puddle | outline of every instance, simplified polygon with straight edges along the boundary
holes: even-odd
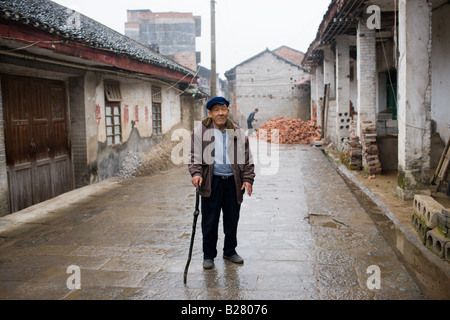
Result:
[[[338,229],[338,230],[342,228],[342,226],[334,222],[329,221],[329,222],[322,223],[321,225],[322,227]]]

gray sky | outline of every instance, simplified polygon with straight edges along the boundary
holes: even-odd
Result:
[[[216,0],[216,45],[217,71],[223,80],[226,71],[268,48],[272,50],[284,45],[300,51],[306,52],[310,44],[314,40],[319,26],[331,0]],[[210,45],[210,14],[211,4],[210,0],[52,0],[60,4],[71,8],[119,32],[124,34],[124,26],[127,19],[127,9],[149,9],[154,12],[189,12],[202,17],[202,36],[197,39],[197,51],[201,52],[201,65],[210,69],[211,50]]]

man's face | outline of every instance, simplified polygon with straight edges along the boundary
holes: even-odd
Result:
[[[218,128],[219,128],[223,129],[225,126],[229,112],[228,106],[219,104],[215,104],[211,109],[212,110],[208,110],[208,115],[212,118],[214,125]]]

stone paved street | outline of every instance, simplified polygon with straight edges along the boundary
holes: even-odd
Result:
[[[218,250],[215,269],[204,271],[202,265],[200,217],[186,287],[183,283],[183,273],[189,248],[195,199],[195,190],[190,183],[190,178],[186,166],[152,176],[123,180],[111,187],[96,191],[87,198],[58,209],[53,208],[51,214],[0,233],[0,299],[80,299],[225,300],[370,299],[424,299],[423,295],[364,210],[320,149],[297,145],[290,146],[280,145],[278,166],[276,162],[276,151],[272,150],[271,173],[265,159],[255,153],[257,164],[257,176],[252,197],[246,196],[241,211],[237,251],[245,260],[244,265],[235,265],[221,258],[223,235],[220,227]],[[380,290],[369,290],[367,269],[375,264],[381,272]],[[69,289],[67,268],[74,265],[80,268],[81,289]],[[256,151],[256,139],[251,138],[252,146]]]

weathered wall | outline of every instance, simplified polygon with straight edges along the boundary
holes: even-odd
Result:
[[[173,89],[168,89],[163,87],[162,98],[162,132],[163,134],[169,131],[173,126],[181,121],[181,115],[180,96],[179,92]]]
[[[84,76],[71,78],[69,81],[69,103],[71,128],[72,154],[72,161],[74,169],[74,174],[75,186],[76,188],[88,185],[91,181],[91,176],[96,177],[96,164],[89,166],[87,155],[86,132],[85,104],[84,80]]]
[[[90,166],[97,167],[98,180],[100,181],[111,177],[115,175],[119,172],[121,165],[128,153],[144,153],[161,141],[163,136],[153,136],[152,115],[152,85],[161,86],[162,106],[161,114],[162,118],[162,133],[165,134],[175,125],[181,121],[181,109],[179,92],[175,89],[145,80],[120,77],[114,77],[108,76],[107,79],[119,82],[122,97],[121,108],[122,144],[107,147],[106,140],[105,105],[104,82],[105,78],[99,74],[97,77],[91,76],[92,78],[96,78],[98,82],[94,83],[91,79],[89,90],[94,97],[94,103],[90,105],[90,110],[86,110],[86,114],[95,114],[95,107],[99,106],[100,114],[95,125],[96,137],[95,146],[92,141],[88,148],[95,159],[89,160]],[[94,128],[90,128],[87,132],[94,132]]]
[[[9,190],[7,174],[7,168],[5,146],[4,132],[3,109],[2,97],[1,86],[1,80],[0,82],[0,216],[6,215],[10,213],[9,202]]]
[[[431,117],[435,124],[435,129],[440,135],[445,144],[450,137],[450,107],[449,103],[450,99],[450,64],[448,54],[450,51],[450,24],[447,22],[450,15],[450,6],[446,5],[433,12],[433,37],[432,41],[433,45],[432,52],[432,94]]]
[[[251,112],[256,108],[260,110],[257,116],[258,121],[258,126],[274,117],[281,116],[295,118],[309,118],[310,110],[310,89],[305,92],[303,88],[296,88],[294,84],[297,80],[301,79],[304,71],[276,57],[268,52],[236,68],[236,85],[237,121],[242,127],[247,128],[246,120]]]
[[[157,45],[160,53],[172,59],[180,64],[193,70],[196,70],[197,61],[196,50],[196,37],[201,35],[201,17],[194,16],[190,13],[179,13],[175,12],[163,13],[153,13],[148,10],[128,10],[128,21],[125,25],[125,35],[135,40],[148,45]]]
[[[84,79],[84,113],[85,137],[87,162],[90,172],[89,183],[98,182],[98,177],[95,175],[98,174],[97,167],[98,139],[98,127],[95,113],[97,100],[97,96],[101,94],[103,88],[102,81],[102,76],[93,72],[87,72]]]

